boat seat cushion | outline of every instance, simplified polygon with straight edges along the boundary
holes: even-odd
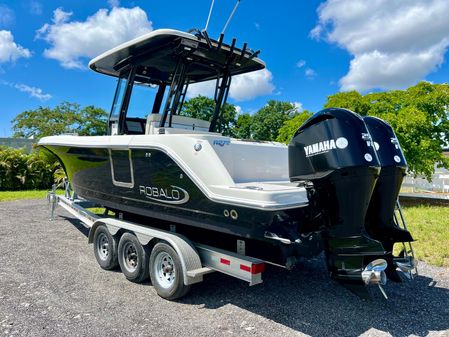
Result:
[[[184,116],[174,115],[172,118],[172,128],[187,130],[197,131],[208,132],[210,124],[208,121],[192,118]],[[150,114],[147,118],[147,122],[146,127],[145,134],[159,134],[159,123],[161,119],[162,114]],[[165,129],[168,129],[168,116]]]

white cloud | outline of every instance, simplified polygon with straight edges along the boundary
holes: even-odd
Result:
[[[387,54],[376,51],[356,56],[350,63],[350,68],[349,73],[340,79],[340,85],[342,90],[353,90],[366,91],[373,88],[392,89],[404,88],[414,83],[420,79],[424,79],[428,72],[443,61],[444,47],[443,50],[435,51],[425,51],[418,53],[393,53]]]
[[[31,14],[37,15],[41,15],[43,11],[43,7],[41,3],[40,2],[35,0],[31,0],[29,4],[29,9]]]
[[[14,87],[15,88],[22,92],[28,93],[30,97],[33,97],[39,99],[40,101],[44,101],[48,100],[52,98],[52,95],[44,93],[41,88],[31,87],[30,86],[23,84],[15,84]]]
[[[149,20],[145,12],[140,7],[128,8],[115,7],[110,10],[105,9],[101,9],[84,21],[70,21],[73,12],[66,12],[61,8],[55,9],[52,24],[46,24],[37,31],[36,37],[44,40],[52,46],[43,52],[46,57],[58,60],[63,67],[68,68],[84,68],[84,59],[94,57],[109,49],[129,40],[147,33],[152,30],[152,24]]]
[[[235,76],[232,79],[229,95],[232,98],[237,101],[241,101],[250,100],[256,97],[266,95],[272,94],[275,88],[274,84],[272,82],[273,77],[271,72],[267,69],[264,69],[257,71]]]
[[[15,21],[15,16],[14,11],[7,6],[2,4],[0,4],[0,27],[3,26],[7,26],[11,24]]]
[[[22,57],[27,58],[31,57],[31,52],[27,49],[19,45],[14,42],[14,38],[11,32],[4,30],[0,30],[0,63],[13,62]]]
[[[255,25],[256,30],[260,30],[260,28],[261,28],[259,23],[258,22],[254,22],[254,27]]]
[[[304,67],[306,65],[306,61],[301,59],[302,60],[299,60],[296,64],[297,67],[300,68]]]
[[[297,112],[301,112],[305,109],[303,109],[303,104],[299,102],[291,102],[292,106],[293,105]]]
[[[109,6],[113,8],[114,7],[119,7],[120,5],[120,1],[118,0],[108,0],[108,2]]]
[[[275,88],[274,84],[272,82],[272,74],[268,69],[263,69],[258,71],[238,75],[233,77],[232,80],[229,92],[229,96],[236,101],[243,101],[250,100],[256,97],[266,95],[272,94]],[[216,80],[203,82],[190,85],[187,92],[187,96],[191,98],[200,95],[211,97],[214,95]]]
[[[317,25],[310,33],[312,38],[324,37],[328,42],[337,44],[353,55],[348,74],[340,80],[341,90],[398,89],[412,85],[440,66],[444,60],[444,55],[449,45],[449,21],[446,16],[449,11],[449,0],[418,0],[414,1],[400,0],[396,1],[386,0],[369,1],[359,0],[328,0],[318,8],[319,21]]]
[[[310,79],[314,79],[317,75],[316,71],[313,69],[309,67],[308,67],[304,69],[304,73],[307,78]],[[297,68],[301,68],[305,67],[307,63],[305,60],[301,59],[298,62],[297,60],[296,66]]]
[[[243,112],[242,107],[238,105],[235,105],[236,115],[237,116],[241,115]]]
[[[13,83],[6,81],[0,79],[0,85],[4,85],[18,90],[22,92],[28,93],[30,97],[33,97],[38,99],[42,101],[45,101],[52,98],[52,95],[44,93],[42,89],[34,87],[31,87],[25,84],[21,84]]]
[[[66,12],[61,8],[57,8],[57,9],[53,11],[53,16],[52,20],[55,25],[62,24],[68,21],[71,15],[72,17],[73,13],[74,12]],[[46,26],[46,28],[49,28],[49,26]]]
[[[189,85],[186,96],[189,98],[195,97],[200,95],[203,96],[212,97],[214,96],[215,86],[216,80],[211,80],[213,81],[209,81],[201,82]]]
[[[309,79],[314,79],[317,75],[316,71],[311,68],[306,68],[304,72],[306,77]]]

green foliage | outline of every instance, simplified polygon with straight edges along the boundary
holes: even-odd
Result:
[[[309,112],[302,113],[298,114],[297,110],[293,103],[270,100],[265,106],[253,115],[245,114],[241,114],[236,119],[236,110],[234,105],[226,104],[224,114],[220,122],[223,134],[242,139],[251,139],[263,141],[274,141],[278,139],[278,134],[284,123],[298,115],[297,121],[304,120],[310,116]],[[180,114],[184,116],[206,120],[210,120],[213,113],[215,104],[214,100],[203,96],[198,96],[185,102]],[[283,137],[287,137],[287,133]]]
[[[100,108],[95,107],[91,105],[92,106],[87,106],[80,110],[77,115],[77,119],[76,123],[77,127],[75,132],[81,135],[89,135],[93,136],[98,135],[105,135],[107,131],[107,122],[108,116],[107,112]]]
[[[0,190],[19,190],[38,189],[49,188],[53,184],[54,178],[54,173],[61,167],[54,156],[45,151],[36,150],[29,154],[20,149],[4,148],[0,148]]]
[[[30,199],[44,199],[48,192],[48,190],[28,190],[26,191],[0,191],[0,202],[13,201],[17,200]]]
[[[288,144],[293,136],[294,134],[305,121],[311,116],[312,116],[312,113],[306,110],[305,110],[294,117],[284,122],[283,126],[279,129],[279,131],[278,135],[276,139],[278,142],[282,142]]]
[[[434,265],[445,267],[449,267],[449,246],[447,243],[449,240],[449,235],[447,219],[449,219],[449,207],[424,205],[418,205],[416,206],[409,206],[403,208],[408,224],[408,228],[416,241],[413,243],[414,247],[415,255],[418,259]]]
[[[14,137],[28,138],[32,136],[37,139],[46,136],[55,135],[65,133],[77,133],[80,135],[100,135],[106,133],[107,123],[107,113],[102,109],[92,106],[88,106],[81,109],[79,104],[65,102],[52,109],[48,107],[40,107],[34,110],[23,111],[12,120],[14,133]]]
[[[449,159],[444,157],[442,153],[442,147],[447,145],[449,138],[449,84],[432,84],[424,81],[418,84],[405,90],[367,94],[363,96],[354,91],[335,94],[328,97],[325,107],[341,107],[350,109],[362,115],[369,115],[376,116],[388,122],[393,128],[400,142],[411,171],[416,175],[421,174],[429,179],[434,171],[435,163],[449,169]]]
[[[359,114],[363,116],[367,115],[370,108],[369,100],[364,99],[362,95],[356,91],[351,91],[347,92],[340,92],[330,96],[328,96],[327,101],[325,105],[326,108],[331,107],[335,107],[348,109]]]
[[[242,114],[238,116],[233,133],[236,138],[243,139],[251,139],[251,130],[252,116],[248,114]]]
[[[43,189],[45,190],[36,190],[14,191],[0,191],[0,202],[11,201],[27,199],[42,199],[46,197],[48,193],[48,189]],[[64,190],[60,189],[58,189],[57,191],[56,189],[56,194],[60,195],[64,195]]]
[[[257,140],[274,141],[277,139],[280,129],[286,121],[297,115],[297,108],[291,103],[272,100],[269,100],[267,104],[253,115],[250,128],[251,138]]]
[[[181,111],[180,115],[188,117],[195,118],[203,120],[210,121],[213,115],[215,107],[215,101],[212,99],[201,95],[190,99],[184,103]],[[233,135],[232,131],[235,125],[236,121],[235,121],[237,112],[234,105],[230,104],[225,104],[223,113],[219,122],[219,126],[221,131],[224,135],[232,136]]]

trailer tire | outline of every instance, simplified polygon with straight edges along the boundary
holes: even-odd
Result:
[[[163,298],[169,300],[174,300],[182,297],[186,295],[190,289],[190,285],[185,285],[183,279],[183,271],[181,261],[175,250],[168,244],[163,242],[159,242],[154,247],[151,253],[149,267],[150,265],[150,275],[152,283],[158,295]]]
[[[126,278],[130,281],[139,283],[149,278],[149,252],[148,248],[142,245],[134,234],[128,232],[123,234],[120,239],[118,247],[118,260],[122,271]]]
[[[115,237],[111,235],[109,231],[105,225],[101,225],[96,228],[93,239],[94,253],[96,259],[101,268],[105,270],[112,270],[118,267],[118,258],[117,241]]]

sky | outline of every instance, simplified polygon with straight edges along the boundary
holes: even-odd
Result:
[[[357,90],[363,93],[383,90],[404,89],[422,80],[438,83],[448,83],[447,49],[449,45],[449,0],[443,0],[298,0],[292,1],[242,0],[225,33],[225,43],[235,37],[240,47],[245,41],[252,50],[261,50],[259,57],[266,62],[266,69],[234,78],[231,87],[229,101],[237,106],[239,113],[254,113],[271,99],[293,102],[299,110],[306,109],[315,112],[322,108],[328,96],[340,91]],[[114,78],[95,73],[86,67],[90,59],[119,44],[156,29],[169,28],[185,31],[192,28],[204,29],[211,2],[207,0],[186,1],[178,0],[130,1],[120,0],[61,1],[45,0],[0,0],[0,137],[12,136],[11,121],[17,114],[43,106],[53,107],[63,102],[79,103],[83,106],[94,105],[109,111],[116,82]],[[235,4],[235,0],[216,0],[208,29],[209,36],[217,38]],[[211,93],[208,84],[190,88],[188,96]]]

